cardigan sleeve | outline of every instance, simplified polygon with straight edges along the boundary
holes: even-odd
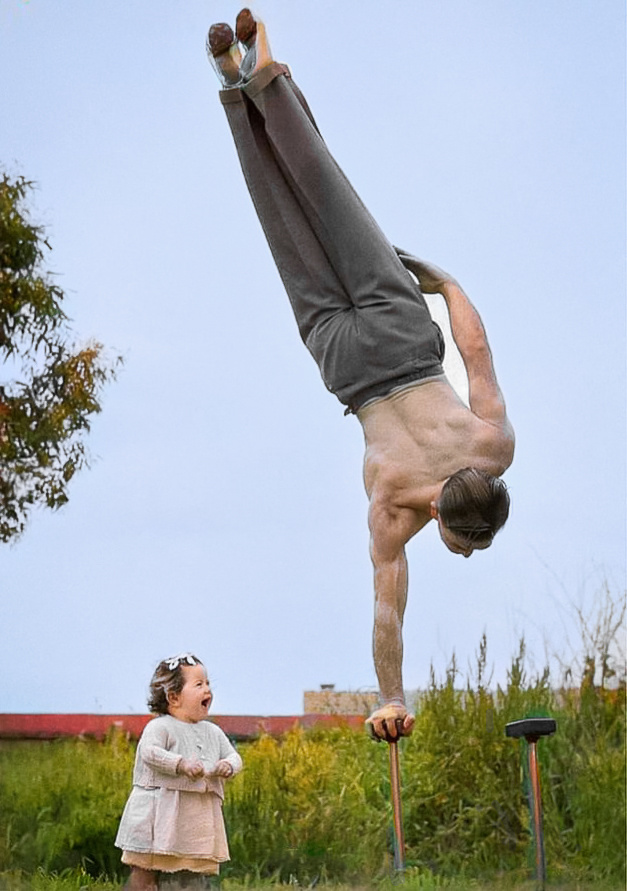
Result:
[[[178,767],[183,755],[172,752],[167,749],[168,735],[167,727],[156,720],[151,722],[146,726],[139,745],[139,754],[142,760],[151,768],[159,773],[168,776],[176,776]]]
[[[220,760],[226,761],[233,767],[233,776],[242,769],[242,759],[222,730],[215,725],[212,725],[212,734],[214,742],[214,750],[217,754],[216,762]],[[214,761],[205,777],[206,786],[207,792],[212,792],[224,800],[225,778],[212,775],[210,771],[215,765]]]

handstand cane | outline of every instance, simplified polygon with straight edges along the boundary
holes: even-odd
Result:
[[[377,742],[384,740],[389,744],[390,777],[392,800],[394,840],[394,869],[400,873],[404,871],[404,838],[402,814],[400,773],[398,746],[398,740],[402,734],[403,719],[397,718],[395,722],[396,736],[392,737],[384,722],[384,736],[379,736],[369,727],[370,736]]]
[[[402,872],[404,868],[404,856],[405,850],[402,812],[401,791],[398,745],[397,740],[388,740],[389,748],[390,774],[393,814],[394,840],[394,867],[397,872]]]
[[[543,835],[539,765],[538,765],[536,745],[540,737],[553,734],[556,730],[556,723],[554,719],[546,718],[527,718],[506,725],[506,733],[508,737],[519,738],[524,737],[528,745],[528,762],[531,790],[530,802],[535,852],[536,874],[536,885],[539,891],[544,891],[546,878],[546,866]]]

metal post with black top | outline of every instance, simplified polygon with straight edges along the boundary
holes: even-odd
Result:
[[[405,847],[403,823],[402,809],[400,769],[398,749],[398,741],[389,741],[390,780],[391,784],[394,839],[394,867],[397,874],[402,874],[405,867]]]
[[[405,845],[402,808],[400,762],[398,748],[398,742],[402,735],[403,727],[403,720],[398,718],[394,720],[395,732],[393,736],[384,721],[382,735],[376,734],[370,726],[369,730],[371,737],[377,742],[384,741],[388,743],[389,753],[389,759],[390,781],[392,805],[393,839],[394,869],[397,876],[402,878],[405,867]]]
[[[531,790],[530,803],[533,833],[535,848],[536,880],[538,891],[544,891],[546,878],[546,864],[544,846],[542,819],[542,809],[539,766],[537,756],[537,742],[541,737],[554,734],[557,728],[556,722],[553,718],[539,717],[531,717],[506,724],[506,736],[514,738],[524,738],[528,745],[528,762]]]

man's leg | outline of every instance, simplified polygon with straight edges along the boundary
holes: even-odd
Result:
[[[245,179],[259,219],[278,270],[291,302],[302,339],[305,343],[312,330],[322,319],[350,308],[350,299],[315,234],[276,156],[266,130],[264,119],[244,90],[235,89],[222,91],[220,95],[234,140]],[[285,66],[274,63],[257,74],[253,81],[259,89],[271,79],[287,79]],[[315,133],[315,124],[299,94],[294,89],[291,96]]]
[[[393,248],[383,234],[331,154],[302,102],[302,96],[289,77],[279,76],[271,79],[253,79],[243,90],[263,118],[265,133],[284,178],[351,301],[355,307],[364,308],[378,305],[382,301],[415,301],[416,293],[408,284],[409,280]]]
[[[226,90],[221,94],[249,190],[293,307],[302,337],[315,358],[328,388],[349,406],[357,394],[387,380],[441,373],[440,339],[423,298],[389,244],[329,152],[300,93],[283,67],[275,63],[261,70],[242,90]]]

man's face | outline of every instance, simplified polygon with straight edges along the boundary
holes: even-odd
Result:
[[[482,550],[488,548],[492,542],[481,542],[471,543],[465,538],[449,530],[443,523],[439,515],[437,519],[441,539],[446,546],[452,553],[461,555],[469,559],[474,550]]]

